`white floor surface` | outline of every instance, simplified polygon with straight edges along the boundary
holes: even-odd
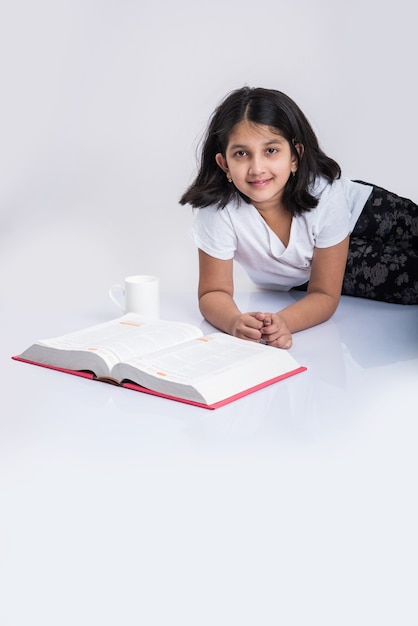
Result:
[[[62,334],[105,320],[103,311],[77,319],[69,313],[50,319],[22,313],[4,314],[7,330],[2,341],[2,408],[0,420],[0,626],[377,626],[418,626],[418,308],[344,298],[331,321],[295,335],[292,353],[309,370],[213,412],[16,362],[9,358],[37,339]],[[163,296],[162,316],[209,327],[199,316],[195,295]],[[241,309],[276,310],[294,296],[258,292],[238,294]]]

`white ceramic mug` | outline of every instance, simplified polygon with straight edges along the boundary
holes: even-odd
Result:
[[[124,313],[134,312],[147,318],[154,319],[159,319],[159,280],[157,276],[147,275],[138,275],[126,277],[123,284],[116,284],[111,286],[109,290],[109,296],[114,303],[119,306]],[[119,291],[119,298],[115,295]],[[122,294],[123,300],[121,299]]]

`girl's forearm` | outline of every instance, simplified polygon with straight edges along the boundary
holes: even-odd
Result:
[[[300,331],[324,322],[332,316],[338,305],[339,299],[321,292],[311,292],[295,303],[279,311],[278,312],[291,334]],[[200,311],[207,321],[220,330],[229,334],[234,334],[233,332],[237,318],[241,313],[230,294],[223,291],[211,291],[200,296],[199,301]]]
[[[306,329],[321,323],[329,319],[333,314],[337,308],[340,299],[327,294],[319,292],[311,292],[295,303],[278,312],[286,324],[291,333]]]
[[[220,330],[231,335],[236,318],[240,315],[240,311],[236,305],[231,295],[223,291],[212,291],[200,296],[199,303],[200,311],[207,321]]]

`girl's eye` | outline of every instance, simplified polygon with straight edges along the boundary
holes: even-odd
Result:
[[[235,152],[235,156],[240,157],[242,157],[246,155],[247,153],[243,150],[238,150],[240,151]]]
[[[276,148],[270,147],[272,148],[268,148],[267,151],[268,154],[276,154],[278,152],[277,148]]]

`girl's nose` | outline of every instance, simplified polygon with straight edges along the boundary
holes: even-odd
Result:
[[[249,174],[254,175],[258,175],[264,172],[264,168],[263,164],[262,159],[257,157],[253,157],[250,163],[249,168]]]

